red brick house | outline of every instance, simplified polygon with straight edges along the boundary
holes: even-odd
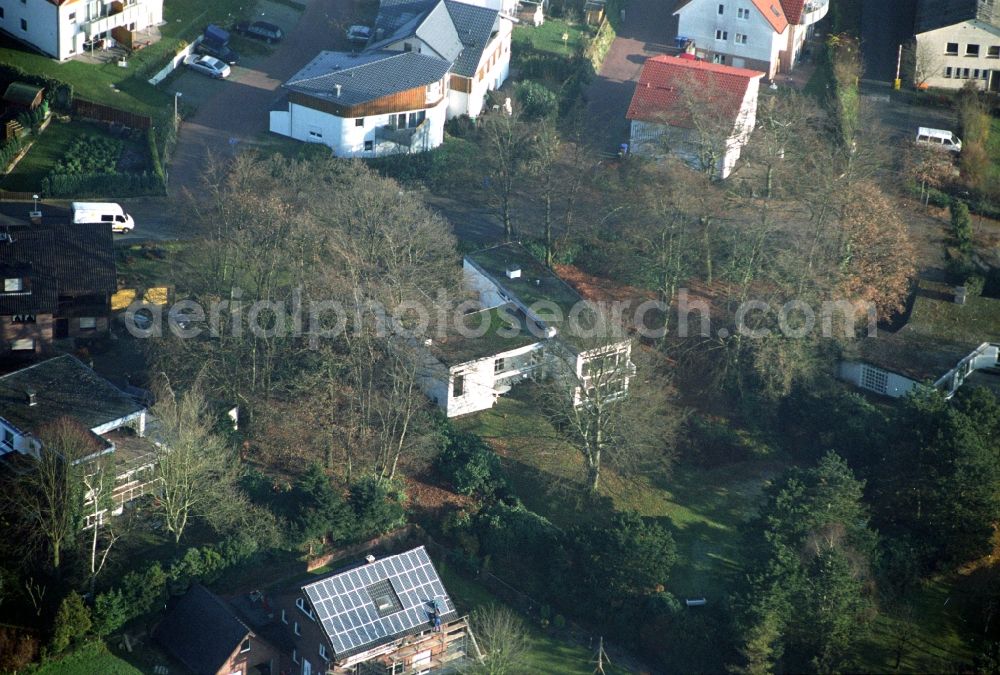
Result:
[[[378,560],[371,556],[366,561],[269,599],[272,620],[282,627],[292,643],[291,652],[282,663],[282,671],[294,675],[313,675],[317,673],[333,673],[340,675],[458,672],[468,658],[478,658],[479,652],[466,618],[459,615],[424,547],[420,547]]]
[[[50,224],[36,226],[10,226],[0,230],[0,274],[3,284],[0,288],[0,355],[35,354],[49,351],[54,339],[69,337],[90,337],[107,333],[110,320],[110,298],[117,288],[117,280],[111,228],[67,223]]]
[[[154,630],[153,637],[165,651],[196,675],[278,675],[279,652],[245,623],[230,605],[201,585],[195,585],[180,598]]]

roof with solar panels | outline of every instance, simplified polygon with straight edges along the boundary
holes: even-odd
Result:
[[[409,551],[377,560],[331,575],[302,587],[339,660],[391,642],[401,637],[433,629],[435,614],[445,623],[458,617],[454,604],[448,595],[424,547],[420,546]]]

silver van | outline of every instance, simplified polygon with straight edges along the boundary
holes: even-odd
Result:
[[[919,127],[916,138],[916,143],[922,145],[926,145],[947,150],[951,152],[957,153],[961,152],[962,144],[961,140],[951,131],[924,127]]]

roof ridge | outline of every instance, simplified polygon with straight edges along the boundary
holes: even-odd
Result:
[[[65,353],[30,365],[0,376],[0,380],[6,379],[15,375],[59,359],[68,358],[75,361],[86,368],[87,366],[79,359],[73,355],[68,353]]]

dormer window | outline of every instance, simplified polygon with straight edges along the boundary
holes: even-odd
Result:
[[[10,293],[11,292],[22,292],[24,289],[24,279],[20,278],[4,278],[4,292]]]

